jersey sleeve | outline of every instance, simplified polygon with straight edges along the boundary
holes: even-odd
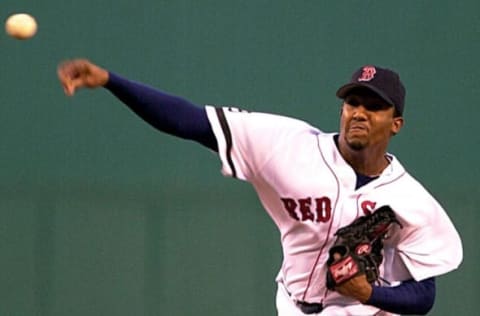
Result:
[[[418,203],[415,207],[399,215],[405,227],[400,230],[402,237],[399,241],[397,247],[398,254],[401,260],[413,278],[418,281],[431,277],[441,275],[458,268],[463,258],[463,251],[460,237],[450,218],[442,207],[433,197],[429,196],[424,202]],[[420,187],[417,191],[423,191]]]
[[[271,114],[254,112],[249,112],[231,107],[216,107],[207,105],[206,110],[209,121],[217,141],[218,151],[222,164],[222,174],[247,181],[248,181],[257,175],[265,164],[282,146],[288,142],[288,136],[297,131],[303,129],[315,129],[308,124],[300,120],[283,116]]]

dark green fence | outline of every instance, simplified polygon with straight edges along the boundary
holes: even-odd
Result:
[[[390,147],[406,166],[445,206],[464,239],[465,260],[459,270],[439,278],[437,300],[431,315],[475,315],[478,295],[479,251],[475,244],[479,201],[478,132],[480,4],[476,1],[265,1],[171,0],[107,1],[6,1],[1,2],[1,19],[16,11],[33,13],[39,23],[38,35],[30,41],[16,41],[3,34],[0,38],[1,63],[0,110],[0,315],[82,315],[274,315],[275,275],[280,266],[281,256],[277,230],[261,207],[250,185],[222,177],[217,156],[198,145],[159,133],[139,119],[104,90],[79,92],[73,99],[65,97],[56,78],[56,64],[66,58],[87,57],[116,72],[185,97],[198,104],[224,104],[299,117],[330,132],[337,128],[339,100],[333,94],[356,67],[369,62],[399,70],[407,86],[406,126]]]

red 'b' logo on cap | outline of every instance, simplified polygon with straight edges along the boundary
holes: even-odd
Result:
[[[373,79],[375,74],[376,74],[376,70],[375,67],[371,66],[365,66],[363,69],[362,73],[358,79],[358,81],[369,81]]]

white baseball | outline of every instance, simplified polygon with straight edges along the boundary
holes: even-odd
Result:
[[[36,34],[37,30],[37,23],[35,19],[31,15],[24,13],[12,14],[6,21],[5,24],[6,33],[17,39],[28,39],[32,37]]]

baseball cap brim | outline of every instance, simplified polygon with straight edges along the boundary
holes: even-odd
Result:
[[[358,88],[366,88],[374,92],[375,93],[390,105],[395,106],[394,102],[383,92],[379,89],[378,88],[367,83],[349,83],[339,88],[336,93],[337,97],[344,99],[353,89]]]

